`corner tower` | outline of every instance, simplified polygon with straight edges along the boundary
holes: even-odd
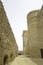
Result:
[[[30,57],[36,57],[36,58],[40,58],[43,57],[42,53],[43,53],[43,5],[42,8],[40,10],[36,10],[29,13],[27,16],[27,23],[28,23],[28,34],[30,35],[28,36],[28,43],[27,43],[27,47],[29,48],[29,55],[30,55]],[[29,46],[29,47],[28,47]]]
[[[27,44],[25,45],[25,49],[24,50],[26,50],[24,51],[24,54],[29,55],[30,57],[32,57],[32,58],[43,58],[43,5],[41,9],[38,10],[35,10],[29,13],[29,14],[27,15],[27,24],[28,24],[28,30],[27,30],[28,34],[27,33],[24,33],[28,35],[28,37],[26,37],[25,35],[23,37],[26,38],[24,39],[25,42],[25,39],[27,39],[27,42],[23,44]],[[28,38],[28,39],[27,38]],[[27,50],[28,49],[28,50]]]

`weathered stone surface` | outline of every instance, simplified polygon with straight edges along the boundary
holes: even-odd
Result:
[[[28,54],[28,50],[27,52],[28,49],[27,47],[28,37],[28,30],[24,30],[23,33],[22,37],[23,35],[23,54],[27,55]]]
[[[34,58],[32,57],[36,58],[40,58],[43,57],[43,6],[40,10],[36,10],[31,12],[27,15],[27,19],[28,29],[28,35],[27,36],[29,37],[24,36],[26,35],[22,36],[26,38],[24,40],[25,42],[27,38],[28,38],[27,42],[23,44],[27,44],[25,46],[26,48],[24,53],[26,54],[26,52],[30,57]],[[27,52],[28,52],[29,53],[27,53]]]
[[[15,39],[11,28],[7,17],[2,3],[0,0],[0,65],[4,65],[4,64],[9,62],[10,61],[11,61],[16,57],[18,52],[18,48],[16,42],[16,40]]]

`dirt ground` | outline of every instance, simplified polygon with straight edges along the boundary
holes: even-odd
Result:
[[[16,57],[14,61],[9,63],[8,65],[43,65],[43,59],[36,58],[38,59],[33,58],[29,58],[25,56],[21,55],[21,56]]]

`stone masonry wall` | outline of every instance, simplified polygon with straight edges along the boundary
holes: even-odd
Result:
[[[18,49],[15,38],[14,37],[13,33],[11,29],[11,27],[9,23],[8,19],[5,12],[2,2],[0,0],[0,65],[4,65],[4,64],[9,62],[13,60],[17,55],[18,51]]]
[[[23,54],[27,55],[28,54],[27,49],[28,51],[27,47],[28,35],[28,30],[24,30],[23,33]]]
[[[42,52],[43,54],[43,51],[40,50],[43,50],[43,5],[42,8],[40,10],[36,10],[31,12],[27,15],[27,19],[28,29],[28,40],[26,44],[28,45],[26,46],[25,47],[29,50],[25,50],[25,53],[29,52],[28,53],[28,55],[33,58],[39,58],[43,57],[41,54]],[[24,35],[24,37],[25,37],[25,36]]]

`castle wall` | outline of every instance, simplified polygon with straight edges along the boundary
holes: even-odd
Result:
[[[28,35],[28,30],[24,30],[23,33],[23,54],[27,55],[28,54],[27,49],[28,51],[27,47]]]
[[[3,6],[1,0],[0,3],[0,56],[1,54],[0,61],[0,65],[4,65],[4,63],[7,63],[14,60],[14,59],[18,54],[18,47],[16,43],[15,37],[14,36],[10,25],[7,17]],[[2,59],[2,60],[1,61],[1,59]]]
[[[40,46],[42,49],[43,45],[42,47],[43,43],[43,21],[40,21],[43,19],[39,20],[38,18],[40,17],[37,16],[35,16],[29,19],[28,20],[29,28],[28,26],[29,30],[28,28],[29,38],[29,45],[34,46]],[[40,14],[40,16],[41,16],[41,15]]]
[[[25,54],[26,53],[28,52],[27,56],[28,55],[33,58],[41,58],[41,53],[43,53],[43,6],[40,10],[36,10],[31,12],[27,15],[27,19],[28,29],[28,35],[27,39],[28,38],[25,48],[29,50],[25,50]],[[25,35],[23,36],[25,37]],[[25,38],[25,39],[26,39],[27,38]],[[24,44],[25,44],[25,43],[24,42]]]

